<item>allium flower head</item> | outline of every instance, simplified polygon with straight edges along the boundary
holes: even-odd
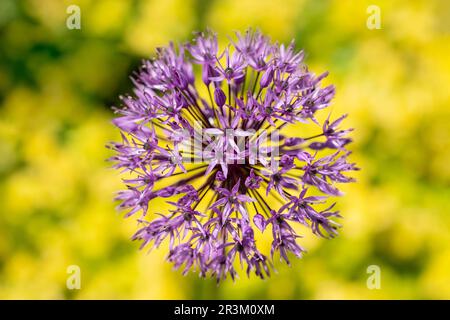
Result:
[[[334,220],[341,215],[327,204],[328,197],[341,195],[337,184],[354,181],[345,172],[358,169],[347,160],[348,129],[339,128],[346,115],[334,119],[328,114],[317,116],[330,105],[335,92],[334,86],[320,86],[327,73],[317,76],[308,71],[304,63],[304,54],[295,50],[293,42],[287,46],[273,43],[261,33],[249,30],[244,34],[239,33],[223,50],[219,49],[216,35],[210,31],[197,34],[194,41],[177,47],[173,44],[157,50],[156,58],[144,61],[141,70],[133,76],[134,95],[122,97],[123,106],[114,110],[119,115],[113,122],[121,131],[122,141],[108,146],[116,152],[113,157],[114,167],[125,173],[124,183],[127,189],[118,193],[119,208],[126,211],[126,216],[135,216],[140,226],[132,238],[141,242],[142,247],[157,247],[166,240],[169,247],[167,259],[186,273],[191,269],[203,276],[214,276],[219,281],[229,276],[235,278],[238,261],[248,274],[253,273],[262,278],[269,275],[275,255],[289,264],[292,255],[300,258],[305,250],[299,245],[296,224],[304,225],[317,235],[324,237],[335,237],[339,224]],[[263,252],[262,233],[268,233],[272,240],[270,252]],[[168,204],[166,210],[155,210],[154,203],[156,198],[165,198]]]

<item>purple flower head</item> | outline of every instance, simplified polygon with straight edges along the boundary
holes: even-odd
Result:
[[[233,279],[238,275],[238,262],[248,275],[253,274],[261,278],[269,276],[275,256],[288,264],[293,256],[301,257],[305,250],[299,245],[296,224],[305,225],[316,235],[328,238],[337,236],[339,212],[332,210],[335,204],[328,198],[341,195],[339,184],[355,181],[347,174],[359,168],[347,161],[350,129],[341,128],[345,115],[319,122],[321,111],[329,106],[335,93],[334,86],[321,87],[321,81],[328,73],[317,76],[309,71],[304,62],[304,53],[296,50],[293,42],[287,46],[275,43],[259,32],[249,30],[243,34],[238,33],[224,49],[219,48],[216,34],[210,31],[198,33],[192,43],[158,49],[155,58],[145,61],[133,78],[134,94],[122,97],[122,106],[114,109],[118,116],[112,122],[120,131],[121,141],[107,145],[114,153],[111,160],[123,176],[125,188],[117,194],[118,209],[126,211],[126,217],[135,216],[140,227],[133,237],[143,247],[154,248],[167,241],[169,248],[167,259],[184,274],[195,270],[203,277],[213,276],[219,281],[229,276]],[[271,251],[267,253],[255,238],[257,233],[269,233],[272,239]],[[153,201],[157,198],[166,200],[168,208],[155,214]]]

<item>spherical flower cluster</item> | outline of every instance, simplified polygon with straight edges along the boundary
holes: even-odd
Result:
[[[335,237],[339,224],[334,220],[340,215],[326,204],[328,196],[341,195],[336,184],[354,181],[344,173],[357,169],[354,164],[348,163],[346,146],[351,140],[346,136],[350,130],[339,129],[345,115],[331,121],[329,114],[320,125],[317,114],[328,107],[335,93],[333,85],[322,87],[320,83],[327,73],[317,76],[309,72],[303,61],[304,53],[295,51],[294,42],[287,46],[273,43],[263,34],[249,30],[244,34],[238,34],[223,51],[219,51],[217,36],[210,31],[198,34],[193,42],[176,47],[172,44],[158,50],[155,58],[144,61],[141,70],[133,77],[134,95],[122,97],[123,106],[114,110],[120,115],[112,122],[121,130],[122,141],[108,145],[114,152],[114,167],[125,173],[126,190],[118,192],[119,208],[127,211],[126,216],[138,215],[139,228],[132,239],[141,241],[143,247],[158,247],[166,239],[169,247],[167,259],[186,273],[190,270],[197,271],[201,277],[212,276],[219,281],[230,275],[234,280],[238,259],[248,274],[253,273],[262,278],[270,274],[275,254],[289,264],[290,255],[301,257],[304,250],[298,243],[299,236],[294,225],[298,223],[310,228],[314,234],[324,237]],[[166,198],[169,207],[166,212],[156,212],[153,206],[156,198]],[[266,232],[271,236],[271,251],[265,253],[261,244]],[[314,125],[316,133],[308,136],[302,133],[302,126]],[[282,134],[290,126],[297,129],[297,136]],[[272,138],[270,143],[263,143],[261,131]]]

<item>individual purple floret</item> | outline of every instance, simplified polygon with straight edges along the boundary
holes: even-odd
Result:
[[[249,274],[263,278],[269,276],[275,256],[289,264],[292,257],[301,257],[305,250],[298,243],[299,234],[295,224],[303,225],[319,236],[330,238],[337,235],[339,212],[333,211],[334,203],[326,205],[328,198],[341,195],[338,184],[355,181],[346,172],[358,170],[355,164],[347,162],[350,130],[339,127],[347,115],[331,119],[329,113],[320,115],[321,111],[328,108],[335,93],[334,85],[320,86],[327,73],[317,76],[309,71],[304,62],[304,53],[296,50],[293,42],[288,45],[273,43],[261,33],[249,30],[244,34],[238,33],[223,50],[219,48],[216,35],[210,31],[198,33],[192,43],[158,49],[156,57],[145,61],[133,78],[134,93],[121,98],[123,106],[114,110],[119,116],[112,121],[120,130],[122,141],[108,145],[116,153],[110,158],[124,177],[125,190],[119,192],[116,199],[120,201],[119,209],[126,211],[126,216],[136,216],[139,228],[132,238],[141,242],[141,247],[158,247],[166,240],[169,250],[167,259],[183,272],[196,271],[203,277],[211,276],[220,281],[229,276],[235,279],[239,265]],[[271,249],[263,253],[260,233],[268,233],[272,239]],[[169,209],[155,212],[155,199],[165,199]]]

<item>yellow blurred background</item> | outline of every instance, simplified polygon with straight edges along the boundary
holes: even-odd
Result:
[[[7,299],[326,299],[450,299],[450,38],[450,1],[312,0],[271,1],[267,0],[167,0],[161,1],[91,0],[31,0],[25,1],[1,0],[0,8],[0,299]],[[122,187],[118,173],[104,160],[112,154],[103,146],[109,141],[118,140],[118,132],[110,123],[113,116],[110,107],[118,103],[118,96],[131,90],[129,76],[139,65],[141,60],[152,55],[156,47],[165,45],[171,40],[182,42],[191,39],[193,30],[203,30],[209,25],[224,42],[236,30],[244,31],[247,27],[259,28],[274,40],[288,42],[295,37],[298,48],[305,48],[310,69],[318,73],[330,70],[329,82],[337,85],[337,95],[332,106],[334,114],[349,113],[347,125],[355,128],[352,160],[358,163],[357,183],[345,186],[346,195],[337,201],[344,218],[340,236],[330,241],[316,238],[308,232],[300,242],[309,252],[290,267],[276,263],[278,273],[263,281],[243,275],[234,283],[228,279],[217,287],[214,280],[201,280],[194,273],[184,277],[164,260],[166,250],[138,251],[138,244],[130,241],[137,223],[116,212],[113,194]],[[67,6],[77,4],[81,10],[81,31],[66,28]],[[81,289],[66,289],[67,267],[76,264],[81,268]],[[366,26],[368,5],[378,5],[381,11],[381,29],[369,30]],[[366,284],[369,265],[378,265],[381,271],[381,289],[370,290]]]

